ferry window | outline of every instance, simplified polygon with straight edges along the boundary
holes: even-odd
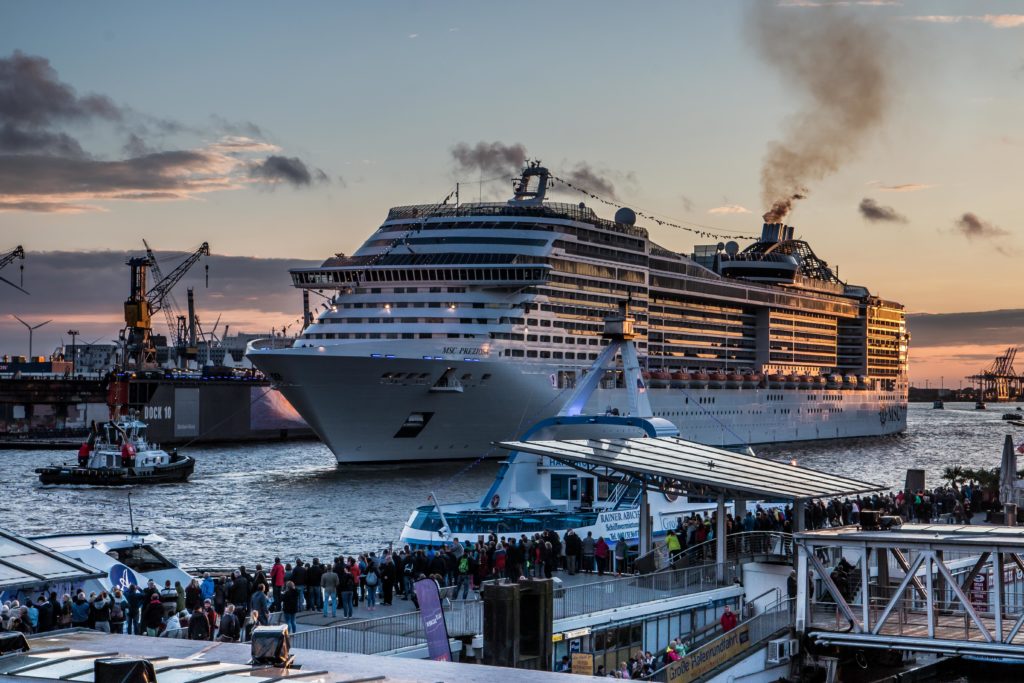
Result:
[[[523,350],[517,349],[513,349],[512,352],[512,356],[515,357],[523,357],[524,353]]]
[[[490,379],[492,375],[490,374],[492,373],[486,373],[482,375],[482,381],[485,381]]]
[[[543,335],[540,337],[540,341],[544,343],[547,343],[551,341],[551,337],[549,336]]]
[[[173,568],[173,564],[149,545],[129,548],[113,550],[109,554],[123,564],[136,571],[144,573]]]
[[[540,326],[543,327],[550,327],[551,325],[551,321],[546,319],[541,319],[540,322]]]
[[[565,354],[565,358],[570,360],[575,359],[575,353],[573,352],[566,352]]]
[[[527,341],[530,342],[536,342],[538,339],[537,335],[527,335]]]
[[[471,373],[466,373],[461,376],[461,381],[467,381],[471,379],[472,375]]]
[[[562,359],[563,355],[562,352],[556,352],[558,351],[554,352],[553,353],[552,357],[556,359]]]
[[[442,292],[442,288],[440,287],[430,287],[429,290],[430,293],[440,293]]]
[[[536,358],[537,356],[537,351],[533,350],[529,350],[528,352],[527,350],[527,357],[532,358]]]
[[[537,319],[535,319],[531,318],[527,320],[527,324],[530,325],[537,325]]]
[[[570,493],[570,481],[575,479],[573,475],[557,474],[551,474],[551,500],[568,500]]]
[[[543,358],[550,358],[551,356],[551,352],[547,351],[541,351],[540,353],[540,357]]]

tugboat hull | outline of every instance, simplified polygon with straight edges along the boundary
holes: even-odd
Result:
[[[178,459],[165,466],[136,468],[128,467],[96,468],[54,465],[36,470],[41,483],[45,485],[74,485],[119,486],[186,482],[193,472],[195,463],[194,458],[187,456],[178,456]]]

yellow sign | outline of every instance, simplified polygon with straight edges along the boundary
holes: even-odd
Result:
[[[666,672],[666,682],[671,683],[688,683],[723,664],[750,646],[750,639],[749,628],[745,625],[740,625],[719,638],[703,646],[684,656],[679,660],[670,664]]]
[[[593,657],[593,653],[573,653],[571,661],[571,673],[591,676],[594,674]]]

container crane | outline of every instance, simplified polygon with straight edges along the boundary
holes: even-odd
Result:
[[[25,254],[23,247],[19,245],[11,251],[0,256],[0,270],[1,270],[16,260],[20,259],[24,262]],[[24,265],[20,263],[20,285],[17,285],[7,279],[0,276],[0,281],[4,282],[25,294],[29,294],[21,285],[23,285],[23,277]]]
[[[179,367],[188,356],[187,342],[188,332],[188,326],[191,322],[191,317],[187,323],[185,316],[181,314],[176,300],[172,292],[168,292],[162,310],[164,314],[168,330],[168,335],[176,352],[177,357],[176,361]],[[151,263],[151,269],[157,281],[161,281],[164,277],[155,254],[146,240],[142,240]]]
[[[208,243],[204,242],[200,247],[189,255],[170,273],[162,278],[152,287],[147,288],[147,274],[152,267],[156,273],[155,260],[150,251],[145,257],[131,257],[126,263],[131,269],[130,296],[124,303],[125,319],[125,327],[120,334],[125,346],[125,365],[141,370],[156,367],[156,350],[152,341],[152,314],[164,309],[167,303],[171,290],[182,278],[202,257],[210,254]]]

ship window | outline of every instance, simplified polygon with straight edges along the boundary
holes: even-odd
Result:
[[[555,359],[562,359],[563,355],[562,352],[554,351],[552,357]]]
[[[530,358],[536,358],[537,356],[537,351],[533,350],[529,350],[526,355]]]
[[[472,374],[470,373],[466,373],[461,376],[461,381],[467,381],[471,379],[472,378]]]
[[[552,474],[550,484],[552,500],[568,500],[570,495],[570,481],[576,479],[576,476],[561,474]]]
[[[522,357],[525,355],[524,354],[523,350],[517,349],[513,349],[511,355],[514,357]],[[280,380],[280,376],[276,379]]]
[[[543,358],[550,358],[551,356],[551,352],[547,351],[541,351],[540,353],[540,357]]]
[[[486,373],[481,377],[482,381],[485,381],[491,378],[491,373]]]
[[[537,335],[527,335],[527,341],[530,342],[535,342],[539,339]]]
[[[565,358],[570,360],[575,359],[575,353],[573,352],[566,352],[565,354]]]
[[[551,325],[551,321],[546,319],[541,319],[540,322],[540,326],[543,327],[550,327]]]

